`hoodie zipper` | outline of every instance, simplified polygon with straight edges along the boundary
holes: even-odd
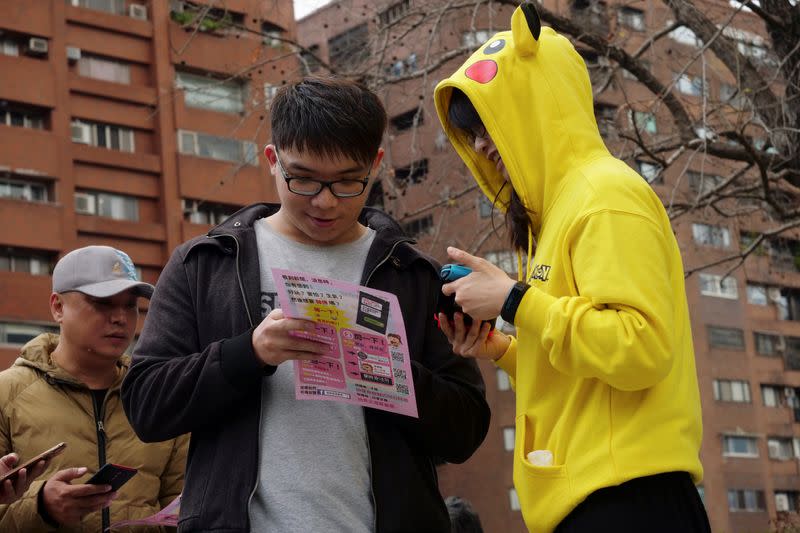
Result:
[[[90,392],[92,399],[94,416],[98,443],[98,451],[99,469],[106,463],[106,434],[104,424],[105,401],[98,405],[97,397],[91,390]],[[110,512],[108,507],[102,509],[102,531],[106,531],[110,526]],[[106,391],[106,396],[109,394]]]
[[[233,234],[222,234],[211,236],[213,238],[230,237],[236,245],[236,251],[235,258],[237,282],[239,286],[248,320],[252,328],[255,325],[248,305],[240,271],[240,245],[238,240]],[[260,438],[262,423],[262,408],[261,401],[259,401],[258,428],[256,438],[257,461],[256,470],[256,479],[248,497],[245,513],[246,514],[248,530],[250,526],[249,521],[249,509],[258,486],[260,478],[259,458],[260,452]]]
[[[368,455],[370,466],[370,494],[373,506],[373,532],[377,533],[378,511],[377,501],[375,496],[373,483],[374,475],[374,466],[372,458],[369,430],[366,423],[367,417],[366,408],[362,408],[364,415],[366,435],[366,440]],[[397,246],[405,242],[415,242],[411,239],[400,239],[394,243],[388,253],[384,256],[382,260],[378,262],[369,273],[364,281],[363,285],[367,287],[375,271],[391,258]]]

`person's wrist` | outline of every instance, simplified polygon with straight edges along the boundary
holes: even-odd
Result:
[[[503,320],[508,323],[513,324],[516,317],[517,311],[524,295],[530,287],[527,283],[519,281],[512,286],[507,294],[501,309],[500,315]]]

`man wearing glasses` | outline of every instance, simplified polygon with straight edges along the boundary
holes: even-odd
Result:
[[[432,319],[440,289],[437,264],[413,248],[395,221],[379,210],[364,207],[370,182],[375,179],[384,152],[380,145],[388,119],[378,96],[354,82],[328,78],[308,78],[280,89],[271,105],[272,142],[264,153],[275,180],[280,205],[258,204],[242,209],[206,235],[178,247],[159,279],[122,393],[131,423],[143,440],[161,440],[190,431],[192,436],[181,510],[181,531],[346,531],[351,532],[450,531],[448,513],[437,487],[436,462],[463,462],[479,447],[488,428],[489,414],[480,373],[473,361],[457,357]],[[326,347],[289,333],[313,328],[310,322],[286,318],[277,306],[271,267],[312,273],[394,293],[403,308],[420,419],[339,403],[294,400],[293,360],[318,359]]]

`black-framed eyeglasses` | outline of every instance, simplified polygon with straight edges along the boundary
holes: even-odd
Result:
[[[321,192],[323,188],[327,187],[334,196],[338,198],[350,198],[360,196],[364,191],[369,181],[369,172],[364,179],[345,179],[334,181],[325,181],[307,177],[300,177],[289,174],[285,169],[281,161],[277,147],[275,149],[276,161],[289,190],[296,194],[304,196],[315,196]]]

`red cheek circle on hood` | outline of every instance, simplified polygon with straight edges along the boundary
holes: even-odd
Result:
[[[479,83],[485,84],[492,80],[496,75],[498,71],[498,67],[495,61],[486,59],[488,60],[482,60],[475,63],[466,69],[465,74],[468,78]]]

